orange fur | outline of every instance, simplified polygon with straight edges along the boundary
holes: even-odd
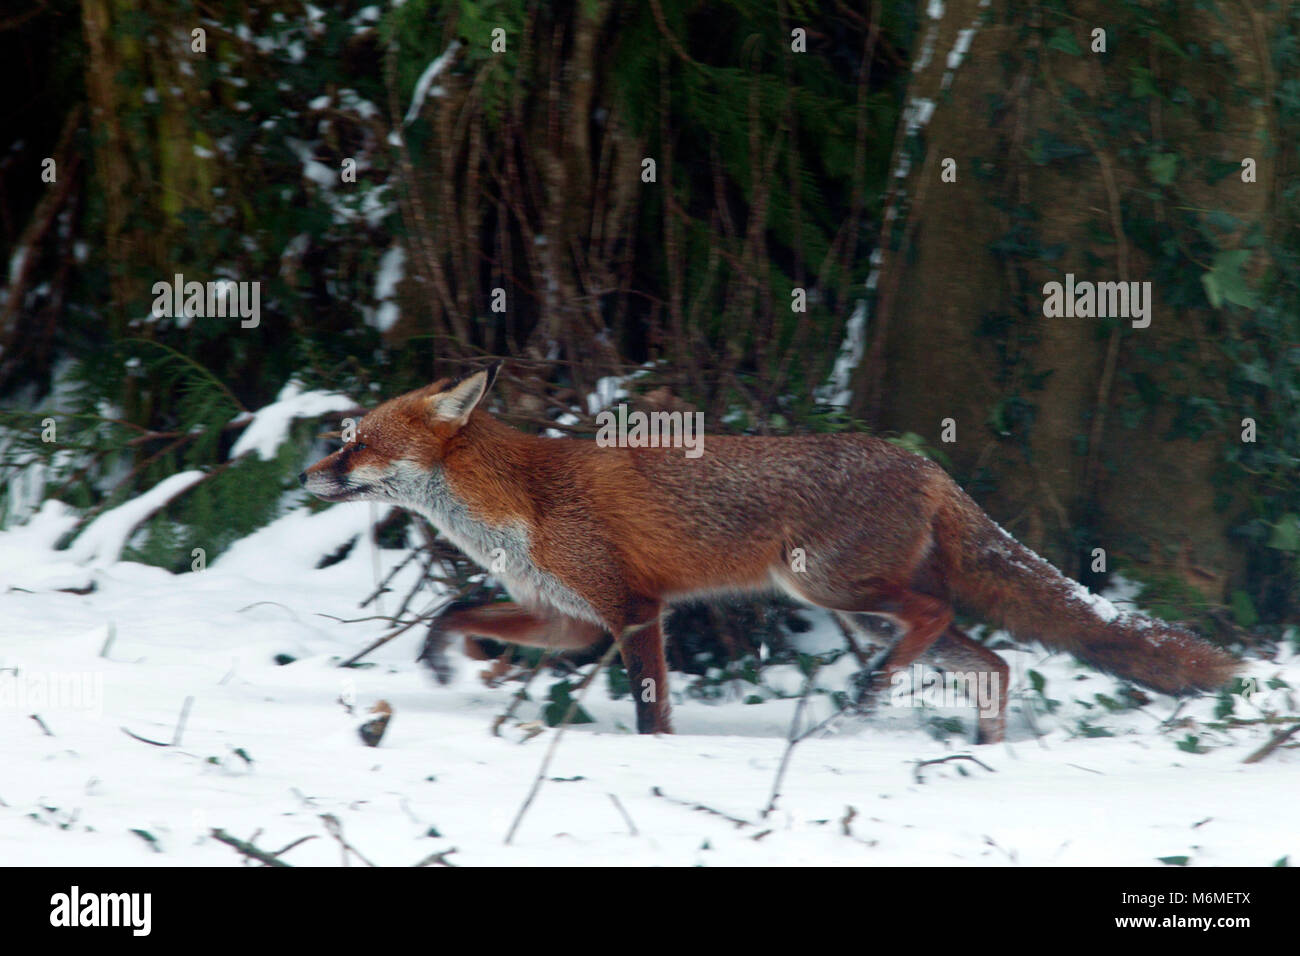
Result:
[[[884,678],[924,655],[1000,676],[997,717],[980,721],[981,739],[1000,739],[1004,722],[1006,665],[951,625],[955,608],[1159,690],[1181,694],[1221,686],[1237,666],[1232,658],[1181,628],[1108,607],[1002,531],[938,466],[893,444],[862,434],[767,437],[707,436],[703,455],[691,459],[675,448],[603,448],[591,441],[534,437],[508,427],[477,407],[495,377],[495,367],[459,379],[444,380],[384,403],[360,422],[356,440],[303,472],[303,484],[326,500],[380,499],[421,511],[481,564],[500,551],[500,577],[520,606],[460,609],[436,624],[430,642],[449,632],[560,647],[588,646],[606,632],[626,636],[621,648],[636,698],[639,731],[670,730],[662,615],[673,602],[710,594],[782,589],[809,603],[841,612],[885,615],[897,622],[903,634],[882,665]]]

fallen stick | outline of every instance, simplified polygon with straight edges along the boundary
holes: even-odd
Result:
[[[172,746],[167,742],[159,741],[146,738],[134,733],[125,726],[119,728],[126,734],[136,740],[144,743],[160,747],[167,747]]]
[[[457,852],[457,848],[453,847],[446,850],[435,852],[414,865],[415,868],[424,867],[435,863],[442,866],[454,868],[456,864],[450,862],[445,858],[453,853]]]
[[[663,792],[658,786],[650,788],[652,795],[659,797],[668,801],[695,811],[702,812],[722,818],[733,824],[738,828],[751,827],[757,826],[753,822],[720,811],[706,805],[670,796]]]
[[[119,727],[124,733],[136,740],[151,745],[161,747],[174,747],[179,745],[189,712],[194,699],[191,695],[184,700],[171,743],[155,740],[138,735],[124,726]]]
[[[289,867],[293,865],[279,859],[276,855],[263,850],[248,842],[243,841],[228,834],[223,829],[213,828],[210,833],[213,838],[235,849],[247,858],[255,859],[269,866],[282,867]]]
[[[958,754],[934,759],[917,761],[914,766],[914,781],[919,784],[924,783],[921,771],[923,767],[941,764],[955,760],[967,760],[973,762],[990,773],[997,771],[972,755],[966,754]]]
[[[281,857],[290,850],[308,841],[319,838],[314,834],[310,834],[299,838],[293,841],[271,855],[277,858]]]
[[[1300,730],[1300,723],[1296,723],[1287,729],[1275,731],[1270,740],[1258,749],[1242,760],[1243,764],[1251,764],[1259,762],[1264,759]]]

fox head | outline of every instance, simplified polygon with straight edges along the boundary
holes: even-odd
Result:
[[[456,438],[495,379],[500,363],[455,379],[445,379],[385,402],[364,416],[356,428],[354,439],[300,473],[299,481],[311,494],[328,501],[379,500],[414,508],[425,501],[429,479],[438,475],[450,443]]]

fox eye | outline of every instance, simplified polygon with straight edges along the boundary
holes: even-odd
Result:
[[[368,446],[362,442],[356,442],[356,450],[360,451],[361,450],[365,450]]]

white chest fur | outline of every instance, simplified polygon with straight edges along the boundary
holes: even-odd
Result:
[[[514,600],[528,607],[549,607],[569,616],[600,623],[600,617],[587,601],[533,561],[526,526],[520,522],[497,525],[485,521],[473,514],[467,505],[451,491],[441,472],[430,476],[425,472],[423,493],[401,503],[423,514],[464,553],[501,582]]]

